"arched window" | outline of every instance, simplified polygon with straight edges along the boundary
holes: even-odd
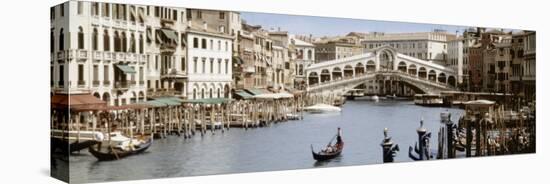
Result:
[[[143,36],[141,33],[139,36],[139,42],[138,40],[139,44],[139,53],[142,54],[143,54],[143,46],[144,48],[143,43]]]
[[[103,46],[104,44],[103,48],[104,46],[103,50],[106,51],[110,51],[110,39],[109,34],[107,29],[104,30],[103,41]]]
[[[210,93],[209,96],[211,98],[213,98],[213,92],[212,88],[210,88],[209,93]]]
[[[311,60],[312,60],[312,51],[310,50],[309,49],[307,55],[308,53],[307,57],[309,57],[306,59]]]
[[[120,52],[121,50],[121,41],[118,31],[115,31],[114,44],[114,51],[116,52]]]
[[[84,49],[84,35],[82,27],[79,27],[78,38],[78,48],[80,49]]]
[[[201,90],[201,99],[204,99],[205,93],[205,91],[203,87]]]
[[[197,93],[196,89],[193,89],[193,99],[196,99],[197,95]]]
[[[121,45],[122,43],[122,48],[121,52],[125,52],[129,51],[126,49],[128,49],[127,44],[127,40],[125,32],[122,32],[122,36],[121,43],[122,41]]]
[[[217,90],[217,98],[221,98],[221,91],[219,87]]]
[[[133,33],[132,33],[130,37],[130,47],[129,51],[133,53],[137,52],[136,51],[136,48],[135,37]]]
[[[202,42],[201,45],[202,43],[201,48],[203,49],[207,49],[207,40],[203,38],[202,41]]]
[[[55,47],[54,42],[55,42],[54,37],[54,33],[55,32],[51,31],[50,40],[50,52],[53,53],[54,51],[54,45]]]
[[[59,48],[60,52],[62,50],[64,50],[64,35],[63,28],[61,28],[59,36]]]
[[[96,28],[94,28],[92,38],[92,49],[96,51],[98,50],[98,32]]]

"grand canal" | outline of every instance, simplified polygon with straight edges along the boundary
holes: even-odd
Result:
[[[196,136],[190,139],[170,135],[167,139],[158,139],[146,153],[116,161],[106,162],[99,162],[86,151],[71,156],[69,163],[71,181],[76,183],[169,177],[179,177],[216,174],[295,169],[372,164],[382,164],[382,150],[380,144],[383,138],[383,130],[386,126],[395,143],[399,144],[401,151],[397,153],[396,162],[406,162],[411,161],[408,157],[408,146],[413,145],[417,139],[416,128],[418,128],[420,119],[424,118],[424,126],[433,133],[431,141],[432,149],[436,147],[437,131],[440,125],[439,120],[439,113],[448,109],[452,114],[452,119],[456,122],[464,110],[459,109],[435,108],[416,106],[410,101],[382,101],[378,102],[366,101],[349,101],[345,104],[341,113],[323,114],[306,114],[303,120],[283,122],[266,127],[246,130],[237,128],[233,128],[223,133],[219,131],[213,135],[209,132],[204,137]],[[341,127],[346,145],[341,156],[329,162],[316,162],[312,157],[310,149],[311,143],[317,149],[327,144],[330,139],[335,135],[337,127]]]

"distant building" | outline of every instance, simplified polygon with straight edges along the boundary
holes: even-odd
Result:
[[[344,40],[338,40],[334,41],[330,41],[322,42],[324,41],[314,43],[315,47],[315,63],[332,60],[349,57],[355,55],[361,54],[362,50],[361,46],[354,43],[350,43]]]
[[[447,56],[447,36],[455,36],[444,32],[429,32],[407,33],[378,33],[370,33],[362,39],[361,43],[364,48],[364,52],[369,52],[379,47],[388,45],[396,49],[397,52],[410,56],[429,61],[439,64],[444,65],[446,64]]]

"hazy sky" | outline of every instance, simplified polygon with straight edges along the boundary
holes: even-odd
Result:
[[[355,19],[335,18],[308,16],[300,16],[277,14],[241,12],[242,17],[249,25],[260,25],[265,29],[269,31],[272,27],[275,31],[279,26],[281,30],[296,34],[307,35],[311,34],[316,37],[321,36],[327,36],[344,35],[352,31],[357,32],[428,32],[437,29],[443,29],[450,33],[454,33],[458,30],[460,33],[466,28],[461,26],[440,25],[430,24],[422,24],[398,22],[365,20]]]

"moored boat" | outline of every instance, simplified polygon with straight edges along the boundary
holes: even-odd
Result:
[[[132,139],[128,141],[119,142],[114,145],[108,145],[104,148],[100,144],[96,147],[97,146],[89,146],[89,152],[100,161],[105,161],[118,160],[126,157],[132,155],[141,153],[148,149],[152,144],[152,137],[149,136],[142,139]],[[101,150],[101,149],[105,149],[105,151]]]
[[[306,106],[303,110],[308,112],[317,113],[335,112],[340,112],[342,108],[326,104],[315,104],[315,105],[307,107]]]

